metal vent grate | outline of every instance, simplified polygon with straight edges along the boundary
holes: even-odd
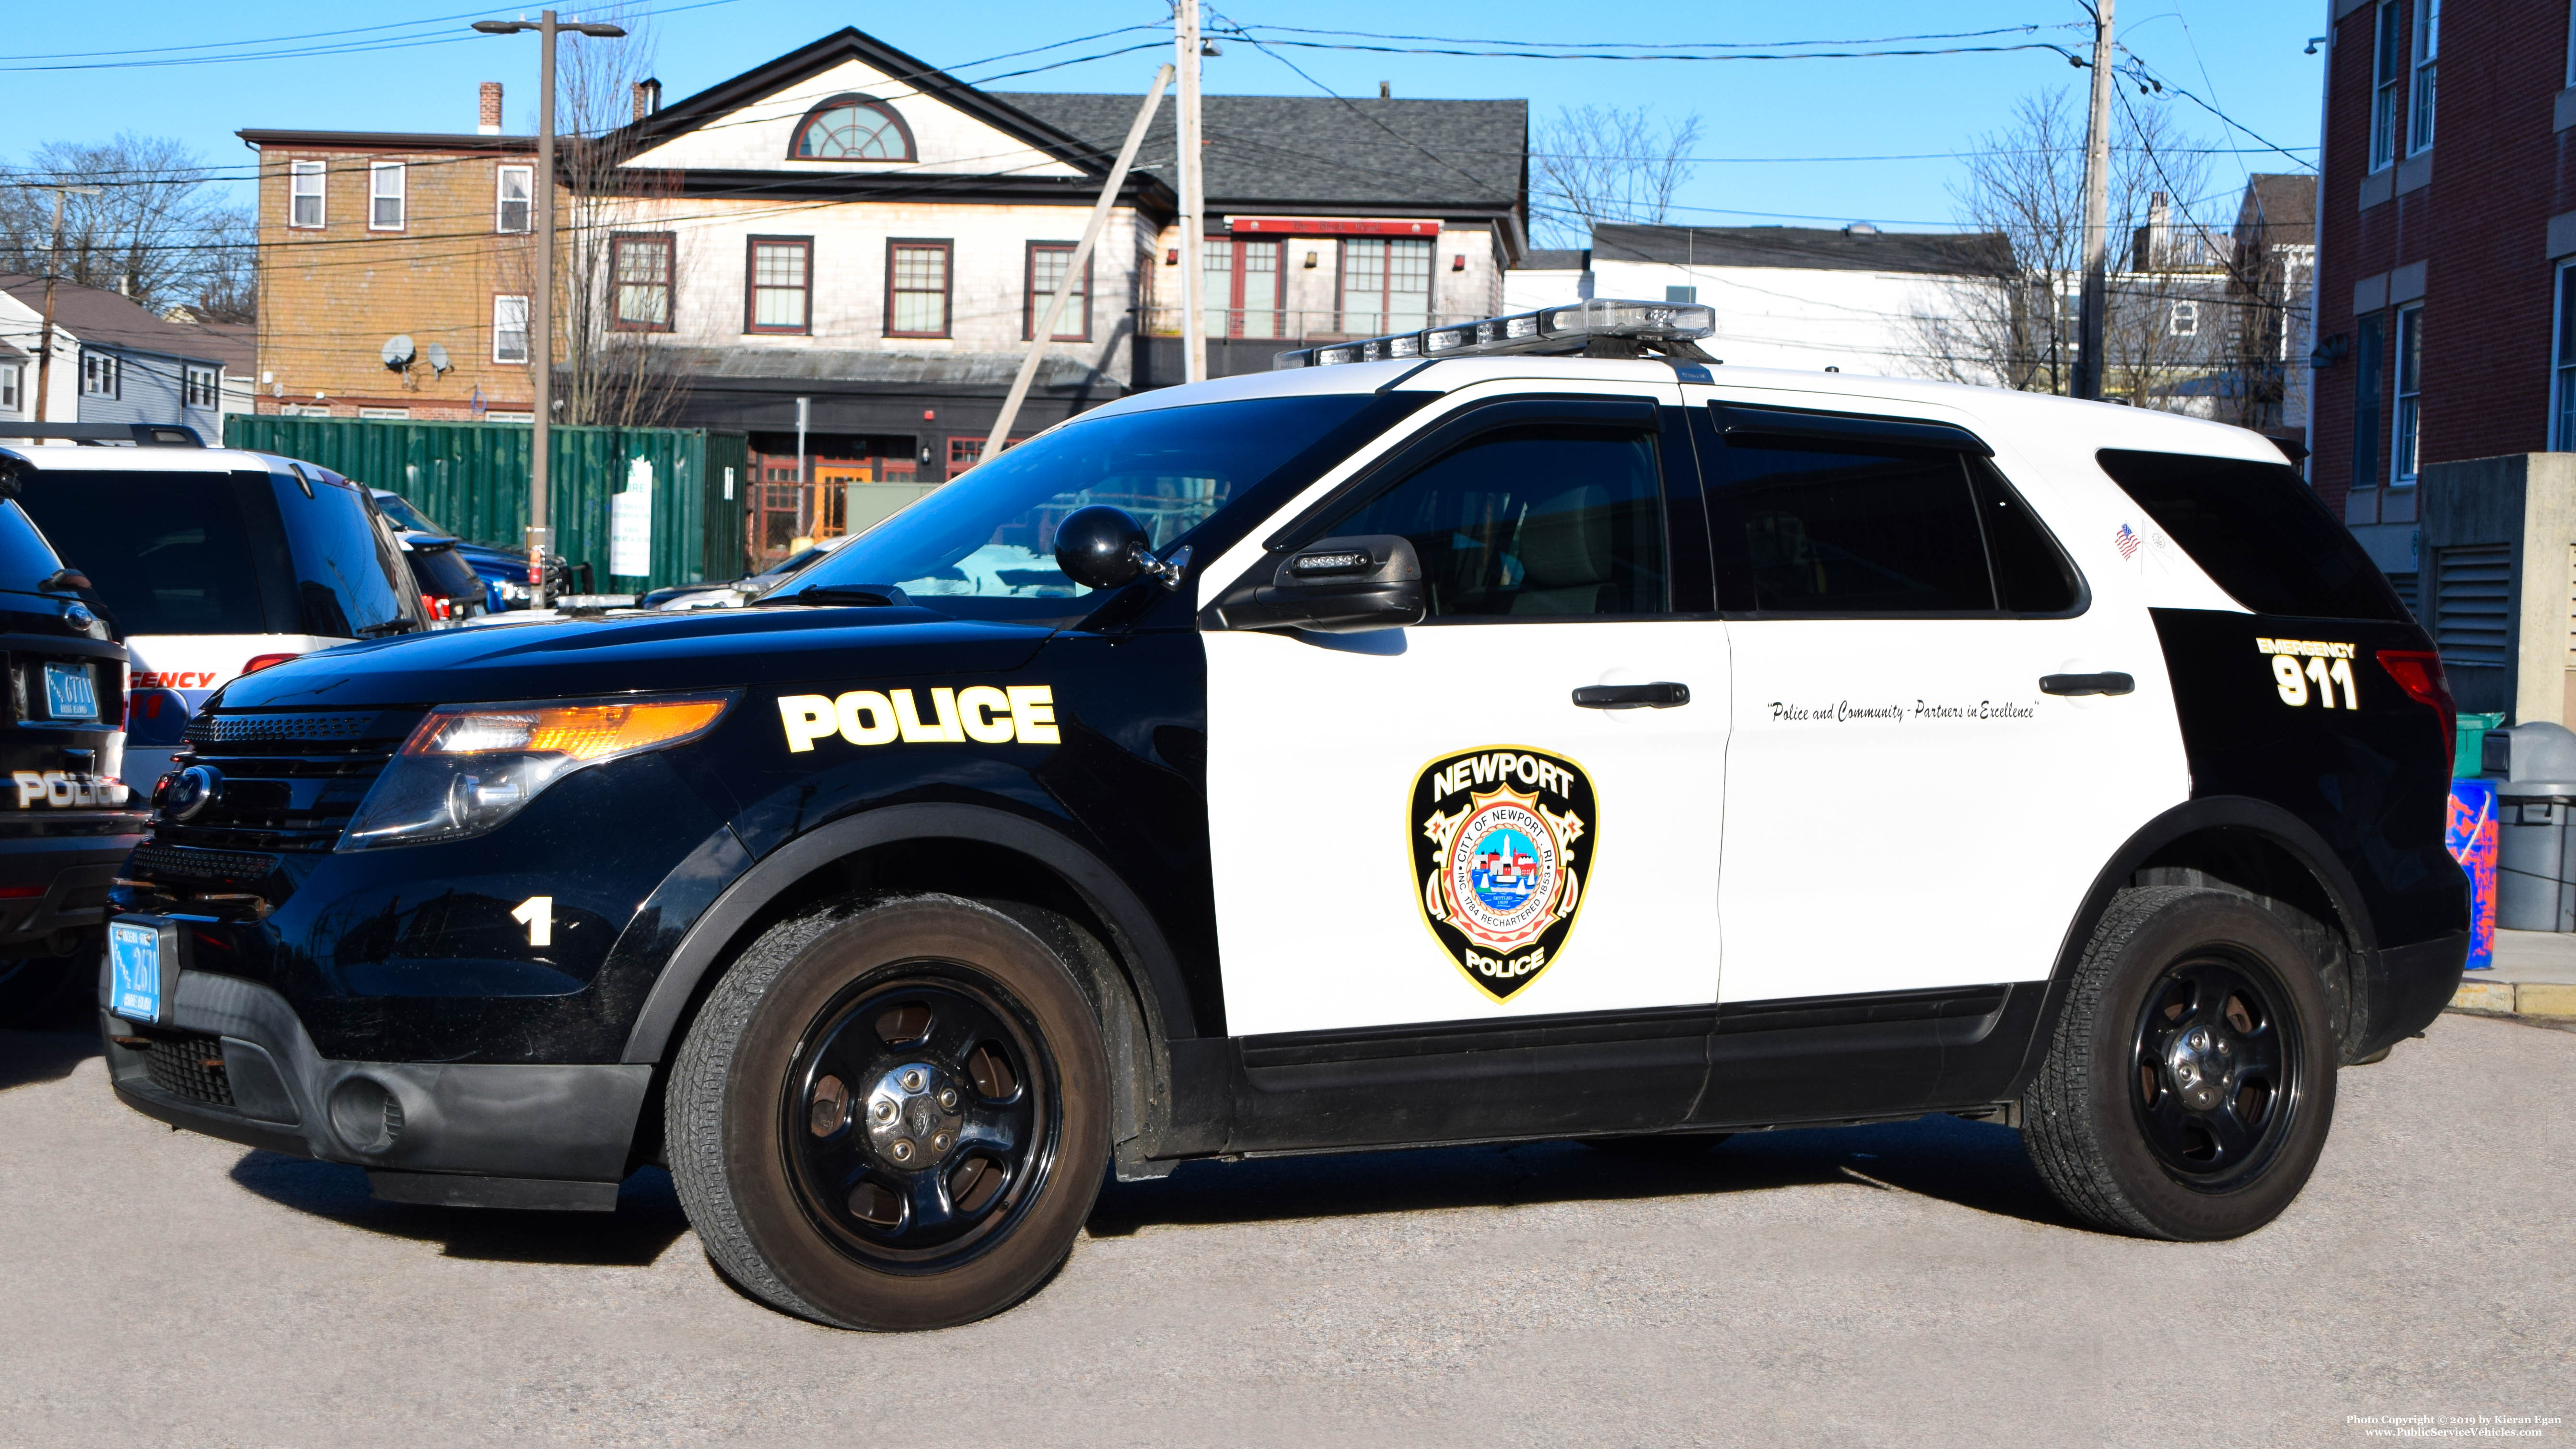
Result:
[[[2507,663],[2515,605],[2512,587],[2512,546],[2506,543],[2444,547],[2437,550],[2433,629],[2439,651],[2447,661],[2460,664],[2501,666]]]
[[[319,714],[200,716],[189,724],[185,737],[193,744],[235,745],[277,741],[328,741],[364,738],[378,714],[372,711]]]
[[[137,867],[157,875],[233,881],[254,881],[264,878],[278,867],[278,857],[260,853],[214,850],[148,842],[136,848],[132,860]]]
[[[174,1038],[154,1038],[147,1052],[146,1072],[153,1085],[166,1093],[188,1100],[226,1106],[233,1106],[233,1096],[223,1064],[219,1039],[211,1036],[190,1035]]]

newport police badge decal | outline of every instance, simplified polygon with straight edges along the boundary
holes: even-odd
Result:
[[[1438,758],[1421,770],[1413,787],[1409,816],[1419,900],[1428,928],[1469,981],[1496,1003],[1506,1001],[1537,978],[1563,951],[1586,886],[1597,826],[1594,788],[1581,767],[1558,755],[1518,746],[1487,746]]]

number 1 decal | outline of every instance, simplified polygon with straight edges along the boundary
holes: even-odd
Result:
[[[553,922],[553,898],[549,895],[531,896],[511,913],[512,918],[527,927],[530,946],[539,948],[550,947]]]

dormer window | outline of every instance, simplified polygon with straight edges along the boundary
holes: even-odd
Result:
[[[796,128],[789,152],[789,159],[910,162],[915,159],[913,140],[907,126],[890,107],[862,95],[846,94],[827,99],[809,111]]]

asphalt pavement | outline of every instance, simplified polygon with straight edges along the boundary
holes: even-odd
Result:
[[[2175,1246],[2074,1228],[2044,1194],[2010,1129],[1952,1119],[1743,1136],[1685,1164],[1634,1163],[1565,1143],[1191,1165],[1163,1182],[1111,1187],[1065,1270],[1019,1309],[966,1329],[898,1337],[838,1333],[779,1316],[733,1292],[708,1269],[659,1171],[638,1174],[615,1215],[512,1214],[375,1204],[356,1169],[274,1156],[167,1129],[116,1104],[90,1041],[77,1032],[0,1034],[0,1443],[15,1445],[343,1446],[469,1444],[1091,1445],[2292,1444],[2361,1442],[2379,1419],[2539,1416],[2537,1443],[2568,1442],[2576,1390],[2576,1034],[2448,1014],[2381,1065],[2347,1071],[2335,1131],[2317,1175],[2283,1220],[2237,1243]]]

